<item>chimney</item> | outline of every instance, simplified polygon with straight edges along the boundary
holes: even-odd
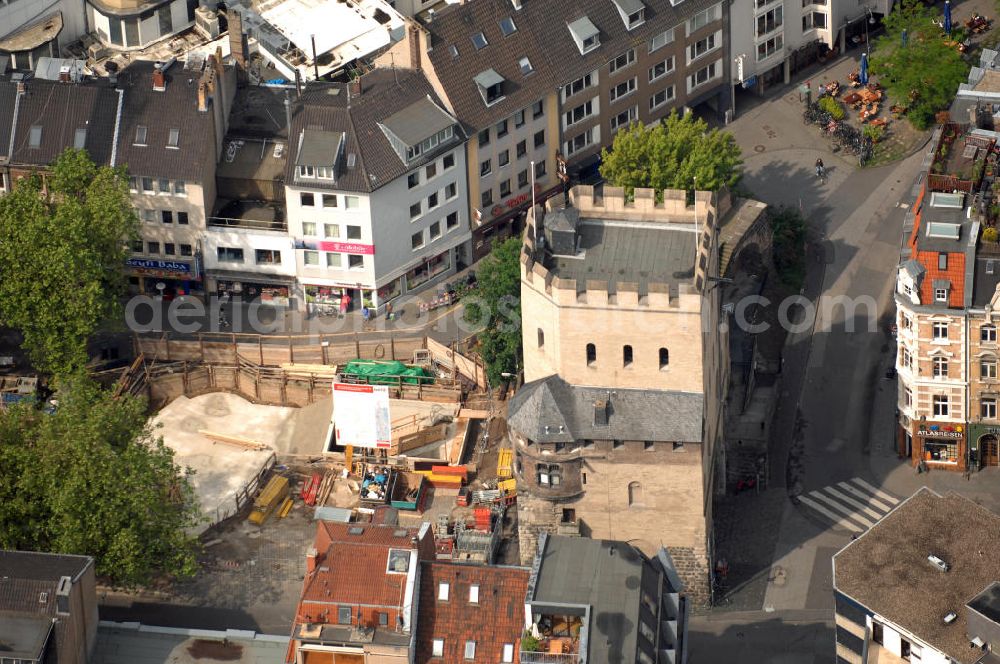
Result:
[[[71,82],[71,75],[69,66],[64,65],[60,67],[58,79],[60,81],[58,82],[67,83]]]
[[[306,573],[309,574],[315,571],[317,563],[317,559],[318,553],[316,547],[311,547],[307,550],[306,559],[306,564],[307,566]]]
[[[152,76],[152,86],[154,91],[163,92],[166,88],[166,82],[164,73],[161,67],[160,63],[155,63],[154,70]]]
[[[229,37],[231,53],[237,67],[238,75],[242,83],[246,75],[247,53],[247,39],[243,32],[242,21],[242,15],[230,8],[227,13]]]
[[[208,109],[207,104],[207,82],[204,80],[199,81],[197,90],[198,96],[198,112],[207,112]]]
[[[289,139],[291,139],[291,128],[292,120],[291,103],[289,98],[288,91],[285,91],[284,106],[286,118],[286,129],[288,133]]]
[[[72,588],[72,579],[68,576],[62,576],[57,587],[56,594],[56,606],[57,614],[68,615],[70,612],[70,595]]]
[[[359,75],[350,81],[350,94],[353,96],[360,96],[363,90],[361,78],[361,75]]]
[[[409,32],[409,45],[410,65],[411,69],[417,70],[421,70],[420,36],[420,31],[417,26],[411,25],[408,30]]]

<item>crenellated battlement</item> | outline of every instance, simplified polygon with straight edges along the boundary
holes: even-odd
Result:
[[[657,202],[655,190],[636,188],[631,199],[626,197],[624,188],[605,186],[603,195],[598,196],[591,185],[577,185],[569,191],[570,205],[578,210],[581,218],[594,218],[614,222],[659,222],[680,228],[690,224],[689,232],[694,232],[695,223],[701,234],[698,246],[699,258],[692,261],[695,269],[689,277],[676,281],[648,281],[640,292],[640,283],[624,280],[610,284],[604,280],[561,278],[536,259],[536,212],[542,212],[540,207],[529,210],[521,257],[521,275],[524,282],[543,292],[559,306],[580,305],[629,309],[662,309],[697,310],[701,307],[699,287],[704,281],[704,268],[718,214],[717,195],[707,191],[695,192],[694,205],[687,205],[687,193],[682,190],[664,190],[661,201]],[[559,207],[558,202],[550,198],[541,217]],[[729,205],[728,192],[719,197],[725,207]]]

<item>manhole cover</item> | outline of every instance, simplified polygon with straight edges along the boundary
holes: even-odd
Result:
[[[760,153],[764,152],[765,150],[766,149],[764,145],[755,145],[754,147],[754,151]]]

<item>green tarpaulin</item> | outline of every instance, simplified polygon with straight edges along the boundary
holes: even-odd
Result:
[[[412,384],[429,384],[433,382],[429,373],[422,368],[414,366],[410,367],[398,361],[387,361],[383,362],[356,360],[348,362],[340,371],[343,375],[364,378],[367,384],[398,384],[401,378],[403,383]]]

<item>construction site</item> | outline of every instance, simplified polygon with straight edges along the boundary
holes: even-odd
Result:
[[[205,544],[207,568],[232,565],[241,547],[226,547],[226,537],[280,539],[284,521],[323,520],[344,522],[387,521],[404,525],[433,524],[438,559],[486,563],[518,560],[514,539],[516,487],[511,450],[494,449],[504,439],[502,414],[487,388],[484,367],[476,360],[426,337],[391,338],[378,342],[333,342],[320,338],[263,338],[252,335],[220,334],[180,340],[161,335],[135,337],[136,360],[117,377],[115,391],[148,397],[154,424],[180,466],[189,469],[203,517],[195,530]]]

